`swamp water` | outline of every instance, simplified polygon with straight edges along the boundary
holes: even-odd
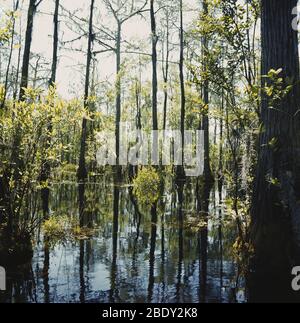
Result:
[[[57,241],[49,247],[44,241],[41,228],[37,228],[34,237],[34,253],[31,263],[11,269],[7,268],[7,290],[0,293],[0,302],[28,302],[32,303],[87,302],[101,303],[106,302],[196,302],[245,302],[244,282],[242,278],[238,279],[238,270],[232,254],[232,248],[236,235],[232,227],[228,227],[223,220],[225,215],[223,203],[219,199],[219,193],[211,190],[207,212],[197,212],[197,201],[194,185],[186,183],[183,193],[183,203],[178,202],[178,193],[171,183],[165,190],[162,202],[158,204],[155,214],[149,210],[140,207],[127,186],[117,188],[110,185],[98,184],[88,184],[85,188],[84,216],[87,227],[93,227],[92,236],[71,240]],[[71,216],[79,217],[77,185],[69,183],[54,186],[52,193],[51,208],[51,216]],[[200,227],[199,220],[201,214],[207,216],[208,225]]]

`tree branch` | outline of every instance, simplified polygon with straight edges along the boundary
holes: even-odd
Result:
[[[133,12],[129,15],[126,17],[125,17],[121,20],[120,21],[121,25],[122,24],[134,16],[138,14],[141,14],[142,12],[149,11],[149,9],[143,10],[146,6],[148,2],[148,0],[145,1],[145,2],[140,8]]]
[[[41,4],[43,0],[39,0],[35,5],[35,9],[37,9],[40,4]]]

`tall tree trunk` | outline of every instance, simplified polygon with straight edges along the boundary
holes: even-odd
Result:
[[[210,160],[209,129],[209,117],[208,113],[209,101],[209,82],[206,77],[203,83],[203,102],[206,108],[202,117],[202,128],[204,132],[204,178],[206,183],[208,184],[212,182],[212,175],[210,165]],[[205,34],[202,38],[202,50],[203,70],[205,76],[206,74],[207,67],[206,60],[206,56],[208,52],[208,38]],[[203,0],[203,12],[206,16],[208,13],[208,8],[207,1]]]
[[[53,43],[52,61],[51,76],[49,80],[49,86],[55,84],[56,80],[57,65],[58,57],[58,26],[59,20],[58,22],[59,8],[60,0],[55,0],[55,9],[53,19],[54,26]]]
[[[37,7],[41,1],[36,4],[36,0],[30,0],[29,4],[27,22],[27,23],[24,52],[23,57],[21,77],[19,97],[20,100],[24,100],[25,89],[28,85],[28,76],[30,55],[30,51],[32,39],[33,23],[34,15],[36,11]],[[17,120],[15,127],[15,132],[13,138],[13,148],[11,153],[10,162],[10,166],[4,173],[4,177],[9,178],[12,176],[13,181],[18,185],[23,172],[24,162],[19,154],[20,150],[21,134],[21,126]],[[12,236],[15,224],[19,220],[15,217],[14,219],[14,211],[11,211],[8,217],[8,229]],[[16,191],[15,196],[17,197],[22,192],[19,192],[19,186],[14,190]],[[10,193],[8,189],[7,197]]]
[[[13,100],[15,101],[18,95],[19,83],[18,85],[19,81],[20,63],[21,63],[21,46],[22,42],[21,37],[21,27],[22,29],[21,22],[21,17],[20,20],[20,27],[19,32],[20,36],[19,37],[19,46],[17,59],[16,74],[14,82],[13,95]]]
[[[91,0],[90,10],[89,27],[88,42],[87,57],[86,70],[85,81],[84,104],[85,109],[89,109],[89,101],[88,103],[89,95],[90,70],[92,55],[93,29],[93,16],[94,4],[95,0]],[[80,149],[79,166],[77,174],[78,180],[79,182],[83,182],[86,180],[87,176],[86,162],[85,158],[86,152],[87,127],[87,120],[84,116],[82,122],[81,140],[80,145]]]
[[[298,105],[299,105],[299,63],[297,31],[293,30],[291,26],[291,11],[297,4],[297,0],[261,0],[262,17],[261,26],[262,60],[261,73],[266,76],[270,70],[282,68],[282,72],[278,75],[283,78],[283,87],[293,85],[292,90],[282,98],[275,101],[262,92],[261,116],[262,130],[260,134],[257,170],[251,211],[252,219],[251,234],[255,252],[254,267],[258,275],[266,281],[263,287],[271,293],[280,290],[281,285],[290,290],[291,258],[299,261],[300,233],[300,176],[299,154],[300,148],[299,141],[300,137]],[[271,85],[272,81],[262,77],[262,87]]]
[[[163,114],[163,130],[166,130],[167,116],[168,96],[168,88],[169,68],[169,58],[170,54],[169,43],[170,34],[169,27],[170,29],[169,20],[169,14],[167,11],[166,16],[166,24],[167,22],[166,29],[167,27],[166,36],[166,53],[165,57],[163,54],[163,60],[165,60],[163,67],[164,90],[164,95]]]
[[[121,176],[120,155],[120,133],[121,111],[121,58],[121,52],[122,30],[122,26],[121,22],[118,21],[117,37],[116,42],[116,97],[116,114],[115,125],[116,147],[116,165],[117,163],[115,178],[117,182],[121,180]]]
[[[58,25],[59,3],[60,0],[55,0],[55,9],[53,19],[54,26],[53,43],[52,62],[51,75],[49,81],[49,87],[53,86],[56,81],[57,62],[58,56]],[[42,162],[42,166],[40,179],[42,183],[46,183],[46,187],[42,188],[41,193],[42,203],[42,207],[45,215],[49,214],[49,195],[50,191],[47,182],[50,176],[50,164],[47,159]],[[52,127],[52,121],[50,116],[48,121],[47,132],[46,153],[50,146]]]
[[[158,126],[157,107],[157,45],[158,37],[156,31],[156,23],[154,7],[154,0],[150,0],[150,12],[152,40],[152,114],[153,130],[158,130]]]
[[[184,40],[183,19],[183,2],[184,1],[180,0],[180,28],[179,32],[180,42],[180,49],[179,70],[180,84],[181,100],[180,121],[181,138],[182,142],[181,143],[182,165],[178,167],[177,168],[177,173],[178,179],[181,179],[185,177],[184,166],[184,142],[185,120],[185,106],[186,102],[185,93],[184,69]]]
[[[219,192],[222,192],[223,182],[223,157],[223,130],[224,124],[223,126],[224,120],[223,121],[224,115],[224,90],[222,90],[221,106],[220,113],[221,118],[220,119],[220,124],[219,143],[219,152],[218,171],[218,177],[217,175],[218,181],[218,188]]]
[[[16,20],[15,16],[12,17],[13,20],[11,38],[10,51],[8,59],[7,67],[6,71],[4,87],[4,97],[2,101],[1,106],[2,110],[4,108],[7,96],[8,82],[10,68],[13,51],[14,45],[15,28],[15,24]],[[13,14],[18,10],[19,6],[19,0],[17,0],[13,8],[14,13]]]
[[[30,59],[30,54],[32,39],[33,24],[34,16],[35,15],[37,6],[36,5],[36,0],[30,0],[28,10],[27,23],[25,41],[25,45],[24,50],[22,67],[21,76],[20,90],[19,95],[19,99],[22,100],[24,99],[24,91],[28,86],[29,63]]]

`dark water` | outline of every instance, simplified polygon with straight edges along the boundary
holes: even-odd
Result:
[[[156,210],[146,210],[139,206],[132,197],[129,187],[114,188],[110,185],[88,185],[85,192],[84,215],[86,224],[95,228],[95,233],[91,239],[59,242],[52,248],[45,247],[41,231],[37,230],[35,235],[34,256],[31,263],[17,268],[7,270],[7,292],[0,292],[0,301],[7,302],[127,302],[245,302],[245,296],[242,279],[237,280],[237,267],[233,259],[231,248],[235,239],[234,230],[223,221],[225,214],[222,201],[219,201],[219,194],[213,190],[209,197],[208,226],[199,230],[195,229],[194,219],[200,216],[206,210],[197,211],[197,200],[193,184],[186,184],[183,193],[183,200],[181,204],[176,189],[169,183],[166,187],[164,195]],[[75,185],[66,184],[55,187],[51,209],[52,215],[78,215],[77,190]]]

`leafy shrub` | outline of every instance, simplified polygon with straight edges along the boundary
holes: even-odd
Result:
[[[160,178],[157,171],[152,167],[148,167],[140,170],[136,177],[133,181],[133,192],[141,204],[148,206],[154,205],[158,201],[160,188]]]

